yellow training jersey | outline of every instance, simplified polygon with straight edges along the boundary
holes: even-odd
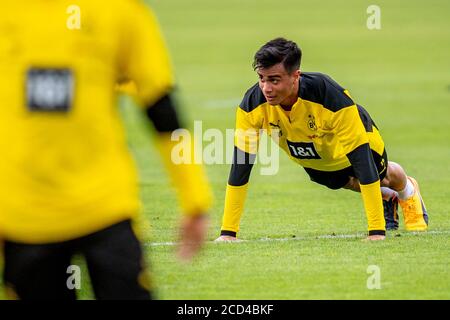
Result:
[[[322,171],[335,171],[343,169],[351,165],[347,157],[348,154],[362,144],[369,143],[372,149],[382,156],[384,148],[384,144],[378,131],[367,113],[362,107],[355,104],[347,91],[342,88],[328,76],[317,73],[302,73],[300,81],[298,97],[297,101],[287,113],[280,105],[274,106],[267,102],[258,84],[254,85],[246,94],[237,111],[236,118],[236,136],[235,141],[236,147],[245,152],[255,154],[257,150],[260,129],[264,130],[273,138],[292,160],[304,167]]]
[[[17,1],[3,1],[0,24],[0,236],[15,241],[34,243],[60,241],[84,235],[135,215],[140,208],[135,166],[129,153],[117,107],[117,94],[114,89],[118,82],[133,81],[141,105],[150,105],[169,91],[173,84],[173,79],[167,51],[156,20],[151,11],[138,0],[115,0],[105,1],[83,0],[68,1],[58,0],[22,0]]]
[[[325,74],[305,72],[301,74],[297,101],[288,112],[279,105],[273,106],[267,102],[258,84],[248,90],[237,110],[236,120],[235,151],[243,152],[252,155],[257,153],[259,137],[263,129],[286,152],[291,159],[305,168],[328,172],[341,170],[352,166],[347,155],[361,147],[367,146],[382,157],[384,150],[384,143],[374,123],[367,112],[353,101],[348,92]],[[238,231],[248,187],[251,165],[237,166],[233,164],[226,192],[224,212],[221,234],[235,236]],[[366,158],[367,163],[358,169],[375,182],[360,183],[361,191],[367,218],[369,232],[380,232],[385,230],[382,202],[378,175],[372,176],[376,170],[375,166],[370,166],[372,159]]]

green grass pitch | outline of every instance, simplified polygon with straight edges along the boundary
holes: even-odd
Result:
[[[378,126],[385,141],[389,159],[398,162],[418,181],[430,215],[430,227],[427,233],[406,233],[401,220],[400,231],[388,232],[386,241],[369,243],[362,241],[366,228],[366,220],[360,195],[349,191],[332,191],[310,182],[303,170],[280,153],[280,170],[276,176],[261,176],[257,166],[253,171],[239,238],[247,241],[230,244],[209,242],[202,253],[190,265],[179,264],[174,256],[177,222],[180,216],[174,195],[151,141],[151,135],[141,114],[125,98],[122,104],[130,145],[139,165],[144,213],[151,226],[145,229],[145,247],[158,299],[450,299],[450,293],[450,215],[450,24],[449,20],[450,2],[443,0],[418,1],[382,0],[375,2],[381,8],[381,30],[368,30],[366,9],[373,1],[321,1],[279,0],[233,0],[221,1],[199,0],[149,0],[159,18],[171,51],[179,86],[178,99],[186,122],[191,128],[194,120],[203,120],[203,129],[216,128],[223,130],[234,127],[235,109],[245,91],[258,80],[251,67],[253,54],[263,43],[277,36],[283,36],[297,42],[303,50],[302,70],[326,73],[349,90],[355,100],[368,110]],[[215,197],[208,240],[213,241],[219,234],[229,164],[206,166]],[[379,266],[382,288],[370,290],[367,286],[370,265]],[[83,277],[83,285],[79,295],[83,300],[92,298],[88,277]]]

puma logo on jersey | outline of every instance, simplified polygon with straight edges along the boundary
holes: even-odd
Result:
[[[275,124],[271,122],[269,122],[269,126],[270,124],[271,128],[274,128],[279,131],[279,137],[281,137],[283,133],[282,132],[280,125],[279,127],[280,120],[278,120],[277,124]]]

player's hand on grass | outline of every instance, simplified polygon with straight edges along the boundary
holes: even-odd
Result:
[[[367,241],[374,241],[385,240],[385,236],[383,235],[370,235],[364,240]]]
[[[215,238],[215,242],[223,242],[238,241],[238,239],[236,237],[224,235],[222,236],[221,236],[216,239]]]
[[[194,255],[196,255],[200,250],[205,240],[209,223],[209,216],[206,214],[200,214],[202,215],[190,216],[184,216],[181,223],[180,230],[180,242],[178,250],[178,256],[180,260],[185,261],[190,261]]]

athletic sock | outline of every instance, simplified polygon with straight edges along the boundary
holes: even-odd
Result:
[[[407,181],[405,188],[402,190],[397,192],[398,194],[399,199],[404,200],[405,200],[413,196],[415,189],[414,191],[414,186],[408,178]]]

